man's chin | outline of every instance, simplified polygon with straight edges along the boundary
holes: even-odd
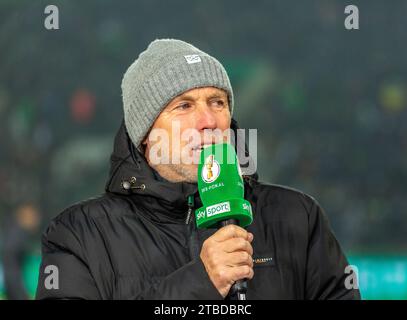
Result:
[[[193,183],[197,183],[197,177],[198,169],[198,165],[194,164],[190,164],[192,165],[186,165],[182,170],[182,175],[185,179],[185,182]]]
[[[153,167],[162,177],[171,182],[180,182],[197,183],[197,178],[198,166],[194,164],[181,164],[176,165],[172,164],[166,165],[160,165]]]

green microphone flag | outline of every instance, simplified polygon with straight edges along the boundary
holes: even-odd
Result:
[[[195,211],[196,221],[198,228],[209,228],[217,225],[218,222],[230,219],[236,219],[242,228],[252,223],[252,209],[250,203],[244,199],[244,186],[239,164],[237,158],[235,150],[232,145],[225,143],[220,144],[213,144],[202,149],[198,169],[198,188],[203,206]]]

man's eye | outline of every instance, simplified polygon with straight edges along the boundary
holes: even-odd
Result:
[[[214,100],[212,103],[216,106],[223,107],[225,104],[226,103],[222,100]]]
[[[176,109],[185,110],[189,109],[191,106],[189,103],[183,103],[179,105],[176,107]]]

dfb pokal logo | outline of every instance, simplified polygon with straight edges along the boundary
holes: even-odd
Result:
[[[220,166],[218,162],[214,159],[214,155],[209,155],[205,160],[205,164],[202,169],[202,179],[207,183],[211,183],[215,181],[218,177],[220,173]]]

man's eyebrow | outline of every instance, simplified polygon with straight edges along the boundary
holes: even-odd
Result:
[[[179,96],[174,99],[174,102],[178,102],[183,100],[190,101],[194,101],[196,100],[193,96],[186,94],[184,94]],[[221,94],[215,93],[211,95],[206,99],[208,100],[216,98],[222,98],[227,99],[227,96]]]
[[[182,94],[184,95],[179,96],[174,99],[174,102],[177,102],[182,100],[195,101],[195,98],[194,97],[187,94]]]
[[[216,98],[221,98],[225,99],[227,98],[226,95],[218,94],[217,93],[210,95],[208,98],[208,100]]]

